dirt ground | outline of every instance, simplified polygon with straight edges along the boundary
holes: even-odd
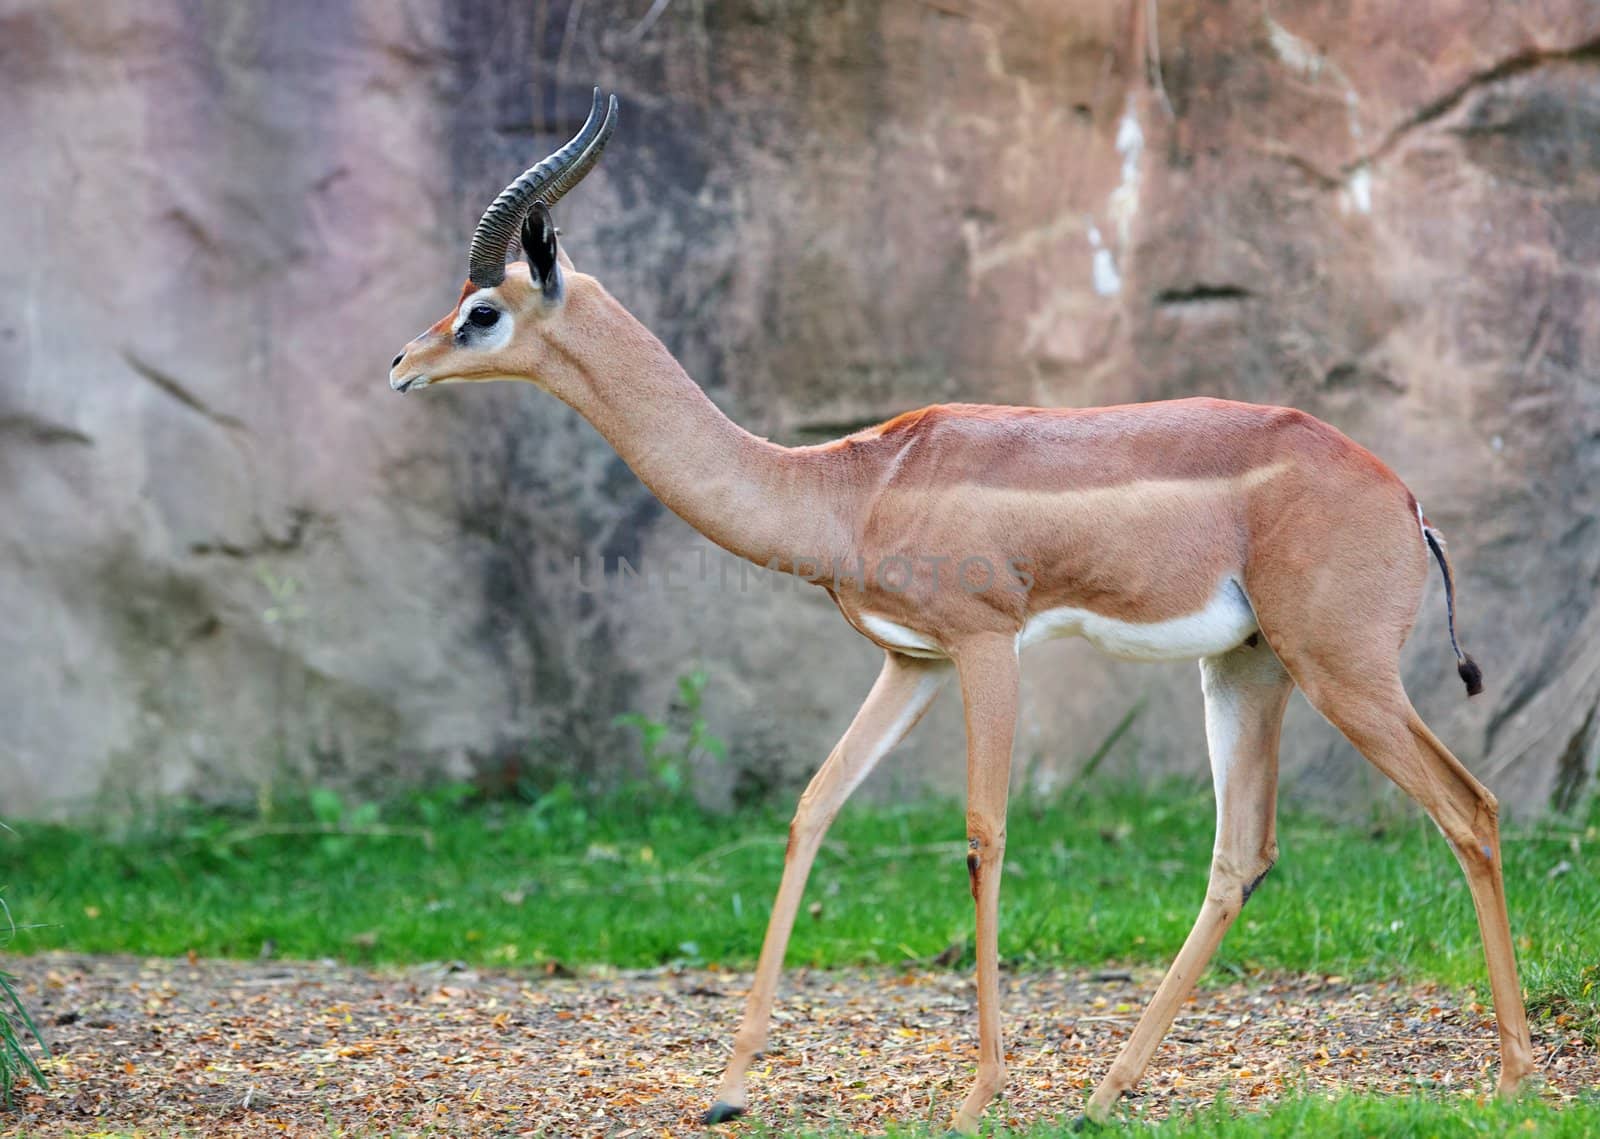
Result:
[[[0,1117],[0,1134],[53,1135],[114,1131],[148,1135],[327,1135],[347,1130],[456,1135],[673,1136],[698,1133],[740,1014],[748,974],[689,970],[532,976],[438,966],[374,972],[335,964],[78,957],[58,954],[11,962],[54,1052],[50,1090],[22,1089],[17,1111]],[[1219,1091],[1264,1102],[1295,1088],[1402,1091],[1420,1085],[1478,1093],[1490,1086],[1495,1051],[1493,1024],[1486,1011],[1427,987],[1346,984],[1340,978],[1274,977],[1205,991],[1186,1008],[1128,1110],[1154,1117],[1208,1103]],[[950,972],[792,971],[786,978],[770,1051],[753,1073],[752,1113],[768,1120],[871,1131],[891,1121],[944,1120],[959,1099],[974,1065],[975,1023],[971,976]],[[1023,973],[1004,979],[1010,1085],[990,1117],[1019,1125],[1076,1111],[1128,1032],[1157,978],[1153,970],[1128,973]],[[1534,1038],[1551,1097],[1600,1084],[1600,1055],[1580,1040],[1544,1024]],[[718,1129],[736,1137],[743,1123]]]

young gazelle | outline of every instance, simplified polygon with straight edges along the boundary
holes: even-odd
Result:
[[[1004,1080],[995,938],[1021,647],[1048,636],[1079,634],[1112,654],[1140,660],[1199,659],[1217,807],[1217,834],[1208,888],[1192,933],[1087,1108],[1098,1119],[1137,1081],[1226,931],[1274,861],[1277,742],[1286,701],[1293,687],[1434,818],[1464,870],[1477,911],[1499,1027],[1502,1092],[1512,1091],[1534,1069],[1502,885],[1496,801],[1419,719],[1402,686],[1397,659],[1417,614],[1432,552],[1445,579],[1451,641],[1469,693],[1479,690],[1479,670],[1455,645],[1452,575],[1437,536],[1404,484],[1382,462],[1333,428],[1299,411],[1201,398],[1088,410],[956,405],[925,408],[828,444],[788,449],[744,432],[708,400],[660,343],[560,249],[548,209],[595,164],[616,123],[615,97],[604,111],[598,91],[589,121],[571,142],[515,180],[486,211],[472,240],[469,277],[453,310],[395,357],[389,383],[400,393],[449,382],[528,380],[584,414],[663,503],[718,545],[763,566],[805,567],[858,631],[884,651],[882,674],[798,804],[777,897],[731,1060],[707,1123],[733,1118],[747,1108],[746,1069],[765,1045],[774,991],[806,878],[826,830],[850,792],[919,719],[952,674],[964,698],[968,751],[967,862],[976,906],[979,1044],[977,1078],[952,1122],[970,1133]],[[519,235],[526,262],[505,263],[512,236]]]

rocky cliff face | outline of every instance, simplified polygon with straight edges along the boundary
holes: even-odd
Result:
[[[820,594],[731,589],[575,588],[571,560],[691,565],[706,545],[658,506],[585,423],[531,389],[445,390],[402,401],[384,386],[388,358],[453,301],[475,215],[512,174],[576,129],[595,81],[621,93],[623,126],[602,167],[560,211],[568,251],[659,335],[735,419],[783,441],[813,441],[930,401],[1096,404],[1201,393],[1293,404],[1330,420],[1392,463],[1450,538],[1460,580],[1462,637],[1489,674],[1487,695],[1465,704],[1450,661],[1436,585],[1407,653],[1407,677],[1423,715],[1509,801],[1530,810],[1569,800],[1592,774],[1600,741],[1600,383],[1600,9],[1573,1],[1520,9],[1398,3],[1144,6],[1012,0],[701,4],[132,3],[81,10],[17,0],[0,5],[0,249],[0,802],[10,814],[112,795],[239,792],[275,779],[409,779],[443,769],[501,774],[544,765],[600,780],[626,762],[614,714],[663,705],[677,675],[699,662],[710,672],[709,713],[751,785],[802,780],[847,721],[878,663]],[[1115,664],[1071,643],[1033,649],[1015,784],[1023,795],[1067,778],[1134,705],[1143,710],[1110,762],[1124,770],[1200,772],[1205,767],[1194,669]],[[1284,740],[1288,792],[1355,799],[1379,788],[1352,752],[1298,700]],[[877,784],[960,785],[959,711],[948,698]]]

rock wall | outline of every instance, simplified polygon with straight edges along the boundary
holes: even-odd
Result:
[[[1058,3],[1047,0],[785,0],[450,4],[291,0],[266,6],[150,0],[86,6],[0,2],[0,250],[0,805],[11,814],[169,794],[235,795],[311,780],[381,785],[441,772],[612,780],[635,760],[615,713],[663,708],[681,672],[704,666],[713,728],[730,742],[729,768],[702,772],[708,794],[802,782],[869,686],[878,659],[815,592],[574,586],[571,559],[690,564],[707,546],[652,499],[584,422],[529,388],[449,389],[400,400],[384,384],[388,358],[454,300],[475,216],[510,176],[576,129],[595,81],[621,94],[623,123],[603,165],[559,211],[568,251],[651,327],[734,418],[781,441],[814,441],[928,402],[953,399],[1075,405],[1206,394],[1293,404],[1333,421],[1399,470],[1452,541],[1465,642],[1486,668],[1489,692],[1466,704],[1453,670],[1435,584],[1407,654],[1407,680],[1425,717],[1508,803],[1529,812],[1569,803],[1591,779],[1600,745],[1600,383],[1600,9],[1593,5]],[[1133,707],[1140,713],[1106,764],[1124,774],[1205,770],[1195,669],[1123,665],[1061,642],[1032,650],[1015,787],[1022,796],[1060,784]],[[1297,698],[1285,737],[1286,794],[1350,804],[1382,791],[1377,777]],[[960,713],[951,695],[876,777],[875,788],[960,787]]]

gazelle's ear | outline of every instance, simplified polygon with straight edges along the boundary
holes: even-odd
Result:
[[[547,300],[556,301],[561,296],[562,284],[556,230],[547,207],[541,202],[536,202],[521,224],[520,242],[531,269],[533,278],[540,286]]]

